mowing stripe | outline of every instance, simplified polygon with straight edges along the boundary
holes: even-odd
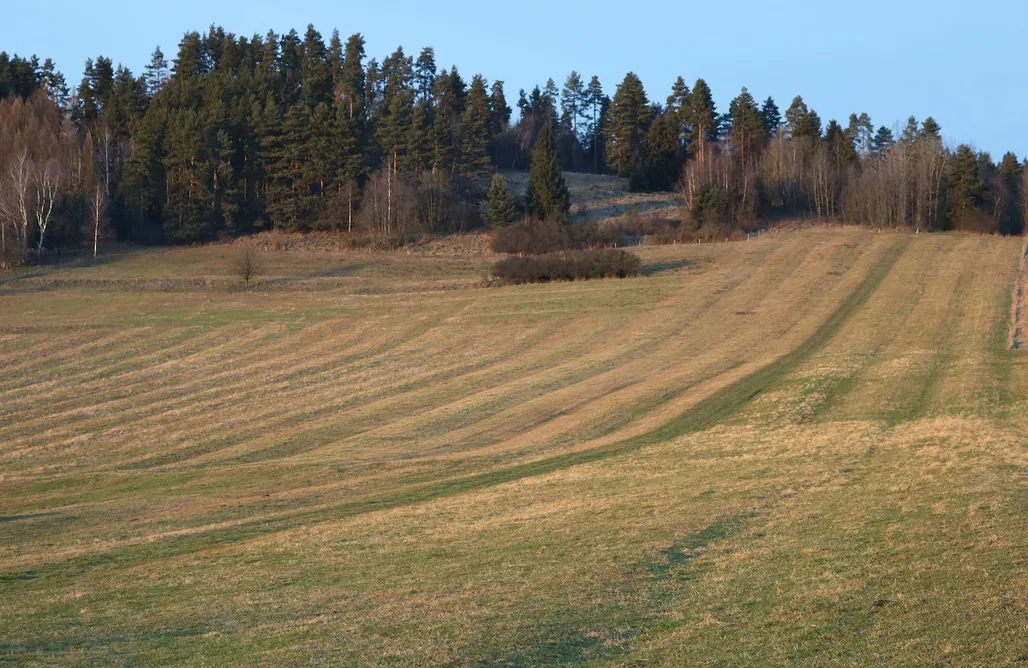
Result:
[[[53,563],[25,571],[0,574],[0,591],[22,580],[74,574],[100,566],[124,566],[157,558],[175,556],[307,525],[454,496],[553,472],[631,452],[709,428],[729,417],[823,347],[858,309],[868,301],[906,249],[910,239],[902,237],[873,264],[862,281],[827,318],[820,327],[792,351],[702,400],[690,409],[650,432],[604,446],[565,454],[456,479],[433,483],[381,497],[330,505],[316,510],[306,509],[285,513],[274,518],[245,521],[227,527],[223,526],[183,536],[179,534],[152,542],[124,546],[59,563]]]

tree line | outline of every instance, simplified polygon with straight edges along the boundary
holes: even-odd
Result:
[[[759,104],[745,87],[721,114],[704,79],[690,86],[679,76],[663,103],[650,100],[639,77],[629,72],[609,97],[598,79],[571,72],[561,88],[552,80],[517,95],[515,117],[501,81],[438,67],[431,46],[409,56],[401,46],[380,61],[368,55],[359,32],[343,40],[336,30],[326,42],[316,29],[243,37],[213,26],[204,33],[187,32],[170,62],[158,47],[140,75],[102,56],[87,61],[80,84],[71,87],[51,61],[0,54],[0,242],[4,264],[28,258],[31,249],[94,244],[105,235],[147,243],[205,241],[267,229],[368,231],[392,239],[419,232],[453,232],[480,224],[488,176],[500,168],[525,169],[541,154],[548,164],[532,178],[526,209],[537,214],[567,218],[567,193],[560,170],[620,174],[637,190],[680,190],[692,225],[743,226],[773,216],[811,215],[842,218],[865,225],[1019,233],[1028,217],[1028,171],[1012,153],[999,160],[966,146],[946,147],[934,119],[910,120],[902,130],[874,126],[867,114],[853,114],[845,127],[833,119],[826,124],[797,96],[783,114],[771,96]]]

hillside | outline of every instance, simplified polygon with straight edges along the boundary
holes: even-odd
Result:
[[[233,286],[225,246],[138,251],[0,278],[0,658],[29,665],[708,665],[1001,665],[1024,661],[1028,600],[1026,452],[1028,359],[1007,344],[1021,239],[950,234],[920,235],[840,229],[772,233],[741,243],[640,247],[647,277],[613,281],[485,288],[489,257],[298,251],[267,253],[268,273],[254,291]]]

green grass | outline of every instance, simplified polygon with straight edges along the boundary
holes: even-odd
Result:
[[[0,631],[0,662],[33,665],[1006,665],[1024,661],[1028,592],[1024,439],[1028,365],[1005,345],[1019,240],[951,235],[874,234],[854,229],[770,234],[748,242],[639,249],[651,275],[630,280],[488,288],[476,276],[485,258],[303,252],[275,253],[265,286],[246,292],[225,282],[222,247],[125,252],[102,264],[75,263],[0,282],[0,366]]]

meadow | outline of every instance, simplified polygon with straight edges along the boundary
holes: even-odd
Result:
[[[0,665],[195,665],[996,666],[1028,663],[1028,357],[1010,348],[1012,296],[1022,257],[1022,239],[952,234],[917,235],[837,228],[774,232],[744,242],[640,247],[645,277],[500,287],[486,285],[489,256],[315,251],[265,252],[266,272],[256,287],[244,291],[231,276],[228,246],[126,251],[0,276]]]

